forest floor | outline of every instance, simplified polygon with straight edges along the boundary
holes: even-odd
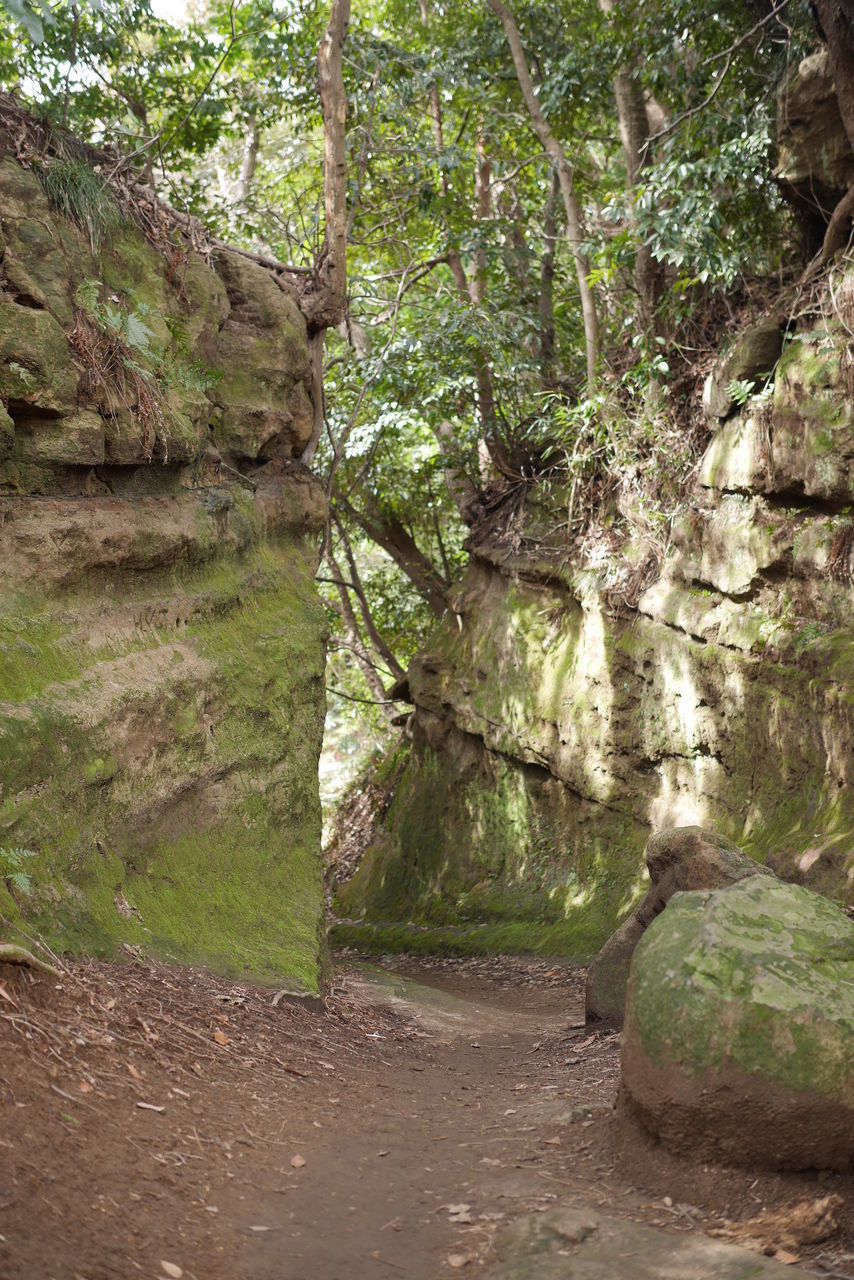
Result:
[[[308,1008],[265,989],[194,970],[134,959],[131,963],[67,962],[59,978],[14,965],[0,965],[0,1273],[4,1280],[164,1280],[362,1280],[398,1276],[419,1280],[487,1274],[495,1260],[496,1236],[517,1217],[562,1206],[587,1207],[682,1234],[722,1236],[818,1274],[854,1277],[854,1179],[831,1174],[773,1175],[678,1162],[620,1126],[611,1109],[617,1091],[619,1037],[583,1027],[583,972],[548,963],[506,959],[362,962],[340,957],[327,1000]],[[829,1195],[840,1195],[839,1228],[830,1238],[803,1244],[796,1225]]]

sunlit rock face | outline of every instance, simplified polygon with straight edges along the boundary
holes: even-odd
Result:
[[[513,945],[590,958],[644,891],[641,851],[650,832],[691,823],[714,829],[783,876],[848,901],[854,899],[854,591],[852,587],[854,536],[854,444],[845,327],[830,325],[786,344],[770,395],[737,411],[712,437],[689,508],[676,524],[657,579],[631,608],[614,601],[595,572],[582,572],[524,537],[519,553],[479,545],[443,622],[411,666],[410,762],[360,873],[340,894],[340,910],[352,919],[425,922],[445,931],[448,946]],[[854,275],[836,280],[836,298],[854,297]]]
[[[180,248],[160,253],[130,224],[116,228],[95,253],[85,233],[51,209],[34,174],[8,158],[0,162],[0,220],[3,285],[0,304],[0,846],[29,850],[30,895],[0,880],[0,914],[64,947],[109,952],[124,942],[155,953],[317,988],[321,954],[320,809],[316,774],[324,714],[324,616],[312,579],[325,504],[320,487],[295,463],[312,432],[306,326],[296,305],[260,266],[227,250],[208,262]]]

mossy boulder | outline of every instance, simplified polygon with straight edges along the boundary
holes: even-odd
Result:
[[[717,360],[706,380],[703,390],[703,410],[713,425],[728,417],[736,406],[737,401],[730,388],[733,382],[748,383],[754,391],[771,375],[782,350],[782,329],[780,317],[772,315],[760,319],[740,333],[730,349]]]
[[[621,1108],[671,1149],[734,1162],[786,1168],[849,1168],[854,1161],[854,923],[830,901],[806,889],[758,874],[721,890],[679,894],[647,931],[635,950],[629,981],[622,1055]]]
[[[645,859],[651,882],[649,890],[632,913],[620,926],[597,955],[588,971],[586,985],[586,1017],[589,1022],[601,1022],[617,1026],[622,1024],[628,979],[633,953],[644,932],[678,891],[719,888],[763,871],[756,862],[719,834],[696,826],[661,831],[652,836],[646,846]]]

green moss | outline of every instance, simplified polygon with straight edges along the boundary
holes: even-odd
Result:
[[[507,954],[514,955],[535,955],[559,958],[581,964],[586,963],[599,947],[594,938],[583,930],[566,925],[541,926],[517,921],[504,924],[475,924],[467,926],[421,926],[414,924],[348,922],[336,923],[329,931],[329,943],[336,948],[350,947],[367,954],[453,955],[457,956]]]
[[[418,742],[403,770],[391,806],[355,877],[339,891],[335,904],[339,914],[383,927],[383,937],[402,927],[407,936],[413,925],[452,929],[451,937],[472,932],[485,948],[483,928],[531,948],[557,946],[559,953],[591,958],[627,912],[640,892],[640,857],[643,837],[628,820],[613,813],[603,815],[596,833],[579,829],[577,804],[562,785],[535,767],[513,765],[461,734],[440,753]]]
[[[726,1068],[760,1076],[781,1086],[850,1103],[850,1064],[854,1035],[854,923],[818,894],[762,877],[753,877],[715,893],[687,893],[676,896],[664,914],[651,924],[634,953],[627,1003],[627,1017],[653,1063],[677,1062],[686,1074]]]
[[[94,664],[117,648],[89,649],[69,624],[71,600],[58,611],[45,605],[31,616],[8,672],[22,701],[19,711],[0,716],[0,834],[35,850],[32,898],[18,900],[2,889],[0,912],[30,932],[36,928],[54,947],[108,954],[127,941],[153,953],[271,980],[285,979],[316,992],[323,960],[319,801],[316,768],[323,723],[323,612],[315,594],[309,558],[300,541],[283,539],[277,546],[260,546],[242,563],[220,560],[194,572],[188,565],[144,585],[156,601],[165,584],[186,593],[188,623],[179,632],[186,651],[116,696],[109,671]],[[141,674],[166,637],[134,631],[121,652],[137,654]],[[29,617],[19,598],[4,635],[18,639],[16,619]],[[137,577],[134,606],[145,608]]]

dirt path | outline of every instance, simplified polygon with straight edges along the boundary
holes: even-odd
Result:
[[[179,1275],[195,1280],[373,1280],[384,1275],[426,1280],[483,1274],[493,1262],[495,1233],[521,1214],[583,1205],[681,1232],[738,1232],[733,1225],[769,1206],[841,1192],[849,1202],[835,1238],[793,1250],[815,1272],[854,1275],[851,1181],[829,1176],[760,1177],[674,1162],[616,1132],[611,1110],[618,1076],[618,1040],[582,1028],[583,973],[545,964],[493,961],[395,963],[396,975],[347,960],[322,1011],[298,1007],[266,990],[156,964],[73,964],[59,981],[6,966],[0,970],[0,1276],[7,1280],[99,1280]]]

